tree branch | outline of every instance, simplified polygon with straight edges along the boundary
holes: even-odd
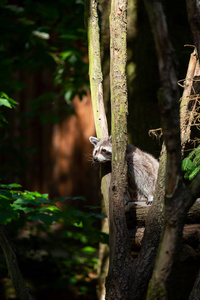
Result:
[[[186,77],[184,81],[184,89],[181,100],[180,109],[180,114],[181,132],[182,152],[183,154],[183,151],[187,142],[188,142],[190,138],[191,128],[191,118],[193,118],[193,110],[192,112],[188,110],[188,104],[189,106],[191,91],[192,93],[193,80],[197,66],[197,58],[196,47],[191,55],[186,76]]]
[[[136,204],[134,202],[130,202],[129,205],[129,213],[133,208],[133,213],[130,213],[131,221],[133,221],[135,225],[145,226],[146,224],[146,219],[148,214],[151,207],[146,207],[138,205],[134,205]],[[198,198],[196,202],[192,206],[188,213],[186,217],[185,223],[188,224],[200,223],[200,198]],[[197,193],[195,191],[195,196],[192,197],[195,198],[196,198],[196,194],[199,194],[197,189]],[[198,182],[199,178],[198,177],[194,180]],[[191,184],[191,188],[192,190],[192,186]]]
[[[196,244],[199,243],[199,236],[200,224],[191,224],[189,225],[185,225],[183,231],[183,243],[184,243],[191,246],[196,247]],[[135,236],[132,240],[131,238],[132,247],[132,251],[138,251],[141,247],[144,234],[145,227],[138,227],[136,230]]]

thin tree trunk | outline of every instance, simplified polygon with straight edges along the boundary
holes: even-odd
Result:
[[[108,137],[108,128],[103,99],[103,90],[102,83],[103,79],[102,75],[100,53],[100,44],[99,29],[97,9],[97,1],[93,0],[85,0],[85,21],[87,29],[88,35],[88,41],[89,63],[89,73],[91,93],[93,110],[95,123],[96,132],[98,138],[104,138]],[[102,172],[101,190],[103,195],[107,217],[109,214],[109,190],[111,175],[107,174],[107,170],[103,169]]]
[[[111,56],[110,71],[111,98],[112,118],[112,172],[110,192],[109,213],[109,225],[110,239],[109,243],[110,247],[110,260],[109,271],[106,283],[106,300],[116,299],[128,299],[129,286],[130,282],[130,277],[132,266],[132,261],[130,244],[126,222],[124,206],[124,199],[127,188],[127,163],[125,157],[126,153],[127,139],[127,94],[126,71],[126,62],[127,58],[126,49],[127,19],[127,0],[112,0],[111,6],[110,25],[110,33],[111,37],[110,52]]]
[[[0,229],[0,242],[6,261],[9,274],[11,278],[17,294],[19,296],[20,300],[34,300],[34,298],[31,294],[31,290],[26,284],[23,278],[20,270],[18,264],[17,259],[15,253],[10,244],[6,236],[4,230],[4,228],[1,224]]]
[[[107,121],[104,108],[103,97],[102,81],[103,81],[101,66],[100,51],[99,28],[98,22],[97,5],[97,1],[93,0],[86,0],[85,3],[85,20],[87,28],[88,36],[88,42],[89,66],[89,72],[91,93],[93,109],[94,118],[96,131],[98,138],[108,137],[108,132]]]
[[[199,1],[197,0],[186,0],[187,8],[188,18],[193,35],[196,48],[197,48],[198,58],[200,55],[200,10]]]
[[[196,75],[197,75],[199,79],[200,72],[199,71],[200,67],[199,67],[200,47],[200,10],[199,1],[195,0],[188,0],[186,1],[187,7],[188,19],[190,24],[191,30],[193,34],[195,45],[197,50],[196,57],[197,62],[196,65],[196,69],[194,70],[198,70]],[[189,300],[195,300],[199,299],[200,291],[200,269],[196,280],[189,298]],[[194,91],[197,93],[199,93],[199,91]]]
[[[89,73],[91,93],[93,110],[95,123],[96,133],[98,138],[105,138],[109,136],[108,132],[108,128],[106,116],[104,107],[103,92],[103,80],[101,63],[100,50],[99,22],[98,18],[97,7],[97,0],[85,0],[85,21],[87,29],[88,35],[88,41],[89,63]],[[105,279],[105,268],[107,272],[108,259],[106,264],[104,262],[104,254],[107,258],[109,252],[107,245],[100,244],[99,249],[99,264],[98,268],[99,278],[99,282],[98,295],[100,300],[102,296],[105,292],[105,287],[103,287]],[[101,194],[102,192],[105,208],[105,213],[109,218],[109,190],[111,178],[110,170],[107,170],[106,166],[101,165]],[[105,225],[107,224],[107,220],[102,223]]]

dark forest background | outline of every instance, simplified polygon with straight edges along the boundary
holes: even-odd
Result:
[[[102,236],[96,229],[100,228],[101,214],[101,198],[99,188],[99,168],[91,163],[92,148],[88,138],[95,133],[88,77],[87,35],[84,24],[84,0],[32,1],[1,1],[0,5],[0,90],[18,103],[15,108],[1,107],[0,142],[0,179],[3,184],[16,183],[21,184],[23,190],[48,194],[51,200],[63,197],[57,205],[66,211],[66,219],[50,226],[39,221],[27,221],[25,214],[17,221],[10,222],[7,226],[8,236],[16,248],[19,264],[24,277],[33,289],[38,299],[96,299],[98,244]],[[128,14],[128,62],[127,66],[129,109],[128,125],[129,141],[142,149],[151,153],[158,158],[162,141],[149,135],[149,130],[160,127],[159,110],[157,102],[157,92],[160,85],[155,47],[147,15],[142,1],[130,0]],[[184,79],[186,72],[191,48],[184,45],[193,43],[188,23],[185,2],[179,1],[163,1],[177,65],[178,79]],[[99,4],[102,64],[104,77],[104,97],[109,120],[109,25],[108,21],[110,2],[101,0]],[[3,254],[0,253],[0,299],[17,299],[9,278]]]

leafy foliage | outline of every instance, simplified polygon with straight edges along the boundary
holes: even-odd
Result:
[[[20,260],[24,262],[24,268],[28,263],[29,267],[33,264],[39,268],[44,264],[46,273],[48,268],[48,282],[42,271],[34,275],[34,271],[32,269],[32,279],[37,282],[37,291],[40,292],[40,287],[51,281],[51,276],[53,276],[52,289],[61,290],[69,290],[74,287],[77,295],[83,295],[88,293],[91,289],[88,282],[92,281],[89,274],[95,274],[98,261],[96,253],[99,242],[108,243],[108,235],[99,231],[95,225],[97,221],[106,217],[94,211],[99,207],[89,207],[89,212],[82,211],[74,206],[66,205],[61,209],[58,204],[70,199],[67,197],[63,197],[54,201],[50,201],[47,194],[41,194],[37,192],[21,191],[21,185],[14,183],[12,184],[0,184],[0,220],[1,224],[11,225],[11,232],[16,230],[29,232],[28,238],[20,239],[16,239],[16,233],[14,233],[15,239],[15,244],[18,249],[25,246],[31,249],[31,256],[28,251],[23,250]],[[75,202],[78,200],[87,201],[82,197],[69,198]],[[55,230],[52,224],[56,224],[62,229]]]
[[[12,73],[19,70],[34,73],[46,68],[51,69],[54,73],[54,83],[63,86],[63,94],[76,88],[76,90],[80,89],[83,85],[88,84],[87,73],[88,64],[83,61],[84,52],[83,48],[86,43],[86,34],[83,19],[79,17],[84,12],[84,1],[64,1],[60,0],[53,2],[49,0],[44,2],[38,1],[27,0],[19,5],[10,5],[8,0],[1,4],[1,21],[0,54],[0,62],[1,70],[4,70],[0,76],[1,85],[4,91],[11,93],[25,89],[24,82],[20,79],[13,78]],[[82,47],[78,47],[81,43]]]
[[[183,160],[182,164],[182,168],[185,173],[184,178],[187,179],[192,180],[197,174],[200,170],[200,144],[199,146],[189,153],[189,155]]]
[[[0,4],[1,27],[0,46],[0,66],[2,71],[0,75],[0,86],[5,93],[0,93],[1,164],[0,177],[2,182],[11,182],[10,178],[18,178],[23,179],[26,170],[31,164],[30,159],[37,150],[37,144],[31,135],[31,142],[23,135],[26,129],[36,125],[43,130],[60,121],[69,114],[74,113],[71,101],[76,93],[80,98],[84,95],[88,85],[88,64],[86,55],[87,43],[85,27],[83,22],[84,0],[52,1],[27,0],[13,4],[8,0],[3,0]],[[91,208],[84,211],[76,208],[76,197],[72,198],[75,206],[65,205],[60,209],[60,203],[69,199],[65,198],[49,201],[48,195],[35,192],[23,191],[19,184],[0,184],[0,224],[5,224],[9,233],[9,238],[13,240],[18,252],[19,262],[24,274],[33,281],[40,296],[39,286],[47,285],[47,291],[59,288],[68,291],[74,288],[78,294],[87,294],[90,290],[87,285],[85,278],[89,279],[88,274],[94,272],[97,262],[96,248],[99,242],[108,242],[108,236],[98,230],[97,223],[104,217]],[[12,97],[18,101],[20,105],[13,101]],[[42,298],[49,299],[49,294]],[[1,267],[5,263],[0,260]],[[45,275],[41,270],[41,266],[45,271]],[[35,265],[38,269],[34,273]],[[8,274],[5,269],[4,276]],[[9,109],[16,107],[16,110]]]
[[[0,107],[3,107],[8,108],[12,109],[10,108],[15,108],[18,103],[12,99],[6,94],[4,92],[0,92]],[[5,113],[3,109],[2,111],[2,108],[1,108],[0,113],[0,121],[4,122],[2,123],[7,123],[7,121],[5,117]]]
[[[15,189],[22,186],[18,184],[0,184],[0,213],[1,217],[0,220],[0,224],[4,225],[12,221],[20,218],[22,212],[27,215],[27,220],[40,220],[46,224],[51,225],[54,221],[58,221],[59,217],[58,213],[59,209],[55,206],[51,204],[47,194],[41,194],[37,192],[33,192],[25,191],[23,192]]]
[[[66,205],[61,211],[57,205],[61,201],[65,201],[69,199],[68,197],[63,197],[53,201],[48,200],[48,194],[41,194],[38,192],[22,191],[18,190],[22,186],[15,183],[11,184],[0,184],[0,224],[7,225],[5,224],[9,223],[14,220],[18,220],[23,215],[21,214],[26,214],[26,220],[38,221],[42,221],[45,225],[51,225],[55,222],[60,222],[64,224],[66,228],[74,227],[83,229],[85,236],[77,234],[78,240],[80,236],[83,241],[87,241],[86,236],[90,236],[90,242],[94,243],[97,242],[107,242],[107,235],[103,233],[96,229],[93,225],[96,220],[105,218],[105,216],[98,213],[92,212],[87,213],[78,209],[74,206]],[[81,197],[74,197],[73,200],[81,199],[86,200]],[[68,234],[70,235],[73,233],[69,231]]]
[[[0,172],[0,178],[5,182],[15,181],[15,177],[22,178],[31,164],[32,160],[37,159],[37,152],[40,148],[38,134],[47,136],[46,144],[50,142],[49,137],[53,124],[60,122],[69,115],[74,113],[72,102],[75,94],[81,98],[86,92],[88,84],[87,40],[83,17],[84,13],[84,0],[71,0],[67,1],[59,0],[54,2],[50,1],[28,0],[12,3],[8,0],[0,2],[1,31],[0,42],[0,67],[2,71],[0,75],[0,85],[5,93],[19,102],[16,111],[11,110],[5,106],[1,106],[0,115],[0,134],[1,138],[0,149],[1,155],[0,162],[2,166]],[[27,138],[27,130],[32,130],[37,126],[34,133],[37,138]],[[4,105],[12,103],[5,101]],[[6,124],[6,120],[12,121]],[[25,179],[23,184],[28,183]]]
[[[0,41],[0,67],[2,71],[0,74],[0,85],[2,90],[12,98],[16,99],[19,103],[16,112],[8,109],[10,101],[3,100],[5,106],[1,106],[0,115],[1,142],[0,147],[1,156],[0,161],[1,164],[0,177],[4,182],[14,181],[16,177],[23,178],[25,171],[30,167],[31,161],[30,157],[33,151],[37,151],[39,147],[37,144],[38,139],[27,139],[27,129],[31,130],[36,126],[41,128],[35,131],[35,134],[51,132],[52,124],[57,123],[70,114],[74,114],[74,108],[72,104],[72,100],[75,94],[81,98],[86,92],[88,85],[88,64],[86,55],[87,43],[86,32],[83,19],[84,13],[84,1],[80,0],[58,1],[50,1],[28,0],[12,3],[8,0],[5,0],[0,2],[0,13],[1,21],[0,28],[1,32]],[[6,124],[6,120],[12,122]]]

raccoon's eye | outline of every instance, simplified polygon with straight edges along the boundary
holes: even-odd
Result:
[[[102,148],[102,152],[105,153],[108,151],[104,149],[103,150]]]

